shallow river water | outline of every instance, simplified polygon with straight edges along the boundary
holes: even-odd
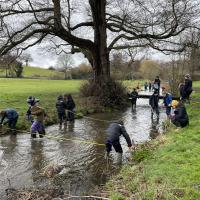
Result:
[[[95,186],[105,183],[107,178],[118,170],[116,166],[116,154],[113,150],[109,168],[104,157],[105,152],[105,148],[92,143],[83,143],[78,140],[90,141],[102,144],[105,142],[105,131],[109,124],[107,121],[96,120],[94,119],[99,119],[111,121],[121,118],[124,120],[125,127],[131,138],[136,143],[141,143],[156,138],[161,130],[161,124],[166,118],[163,108],[161,110],[159,121],[155,119],[151,119],[151,111],[148,105],[148,99],[138,99],[136,111],[132,111],[130,107],[120,112],[105,113],[99,114],[94,114],[84,118],[76,120],[74,126],[70,125],[65,133],[58,130],[58,125],[47,127],[47,134],[54,137],[50,139],[45,138],[41,139],[31,139],[29,134],[18,134],[16,137],[12,136],[4,136],[0,138],[0,158],[2,161],[0,167],[0,191],[1,199],[5,199],[5,189],[9,187],[9,185],[14,188],[44,187],[61,186],[72,194],[86,194],[91,191],[92,191]],[[58,178],[51,179],[41,176],[43,169],[47,166],[53,164],[65,166]],[[127,163],[128,149],[124,138],[121,138],[122,146],[124,151],[123,158],[123,163]],[[71,140],[57,140],[56,136]]]

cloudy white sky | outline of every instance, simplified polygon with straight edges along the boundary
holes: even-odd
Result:
[[[33,60],[33,61],[28,64],[36,67],[47,68],[51,66],[56,67],[56,64],[59,57],[60,56],[55,53],[54,53],[46,51],[46,49],[43,49],[37,45],[28,49],[26,52],[30,54]],[[84,58],[83,54],[79,53],[77,54],[75,54],[71,55],[74,62],[74,67],[75,67],[84,62],[85,63],[89,62]]]

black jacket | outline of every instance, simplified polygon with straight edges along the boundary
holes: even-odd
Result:
[[[149,104],[152,108],[158,108],[158,104],[159,98],[158,94],[157,96],[153,94],[151,97],[150,95]]]
[[[175,121],[184,122],[189,122],[188,114],[187,113],[185,108],[183,104],[179,103],[177,107],[174,112],[175,116],[175,120],[174,118]]]
[[[62,100],[58,100],[56,103],[56,108],[58,113],[65,113],[66,106],[66,102]]]
[[[192,80],[190,79],[186,79],[185,82],[184,86],[184,90],[187,94],[188,93],[192,91]]]
[[[138,97],[138,92],[136,91],[132,91],[130,95],[130,97],[134,100],[136,100]]]
[[[128,147],[131,147],[132,146],[130,137],[129,136],[124,126],[117,123],[111,123],[106,131],[107,133],[107,140],[112,141],[110,142],[118,141],[120,136],[123,135],[126,140],[126,141],[128,145]]]
[[[157,83],[159,88],[160,88],[160,84],[161,82],[159,78],[156,78],[154,82],[155,83]]]
[[[69,99],[71,100],[67,100],[66,104],[66,108],[67,110],[71,110],[71,111],[75,108],[75,104],[73,100],[74,99]]]

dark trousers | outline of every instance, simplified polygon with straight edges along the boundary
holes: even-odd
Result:
[[[106,151],[108,152],[112,151],[112,146],[113,146],[116,152],[119,153],[123,153],[123,151],[120,143],[119,140],[117,140],[112,142],[108,141],[107,140],[106,147]]]
[[[166,113],[168,117],[171,113],[171,107],[170,106],[166,106]]]
[[[62,123],[66,121],[66,114],[64,113],[58,113],[59,124],[62,125]]]
[[[133,110],[133,107],[136,108],[136,103],[137,99],[133,98],[131,99],[132,107]]]
[[[188,125],[189,125],[189,121],[185,120],[172,120],[172,123],[177,127],[182,127],[182,128]]]
[[[157,107],[151,107],[151,113],[153,117],[154,111],[158,117],[159,113],[159,108]]]
[[[74,122],[74,115],[73,111],[68,111],[67,116],[67,121]]]

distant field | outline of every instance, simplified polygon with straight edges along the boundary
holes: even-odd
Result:
[[[200,81],[196,81],[193,83],[193,87],[199,87],[200,89]]]
[[[27,66],[29,67],[24,67],[22,76],[25,77],[29,77],[29,78],[33,77],[38,78],[43,77],[43,78],[60,79],[64,79],[64,73],[52,70],[40,68],[38,67],[31,67]],[[0,70],[0,74],[1,76],[5,76],[5,70]]]
[[[28,96],[34,96],[40,99],[41,105],[45,108],[47,112],[50,116],[51,120],[56,117],[55,112],[55,105],[56,99],[59,94],[70,93],[74,96],[77,96],[80,86],[83,81],[79,80],[50,80],[28,79],[12,79],[0,78],[0,109],[7,108],[14,108],[18,111],[20,115],[19,126],[22,127],[27,127],[28,125],[24,120],[24,116],[28,107],[26,100]]]

